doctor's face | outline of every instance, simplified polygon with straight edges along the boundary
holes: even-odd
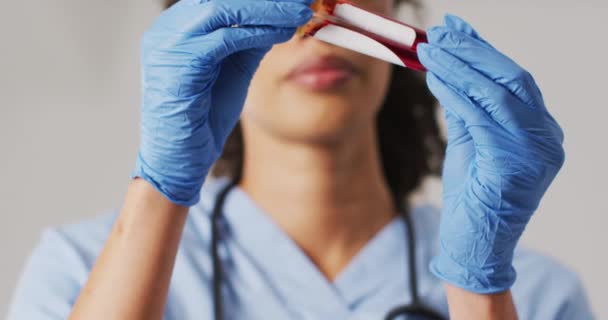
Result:
[[[262,61],[251,83],[241,120],[245,137],[262,133],[285,141],[329,144],[341,141],[351,133],[374,124],[376,115],[382,104],[389,84],[391,67],[388,63],[357,53],[322,42],[313,38],[302,39],[297,34],[290,41],[274,46]],[[364,8],[390,15],[394,5],[393,0],[355,0],[354,2]]]

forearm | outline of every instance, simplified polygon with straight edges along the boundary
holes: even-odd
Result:
[[[124,205],[101,254],[98,258],[86,284],[76,302],[70,320],[81,319],[93,320],[98,319],[162,319],[168,289],[177,251],[188,209],[171,203],[146,182],[140,179],[134,179],[129,186]]]
[[[510,291],[494,294],[478,294],[447,284],[446,285],[447,296],[449,308],[450,319],[459,320],[517,320],[517,314]]]

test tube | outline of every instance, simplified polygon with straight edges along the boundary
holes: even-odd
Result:
[[[305,37],[311,37],[402,66],[421,71],[427,71],[419,61],[416,51],[417,45],[422,42],[426,44],[427,40],[425,31],[414,27],[381,14],[364,9],[356,4],[346,0],[316,0],[311,6],[315,13],[310,22],[299,29],[298,33]]]

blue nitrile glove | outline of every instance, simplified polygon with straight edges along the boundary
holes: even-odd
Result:
[[[182,0],[163,13],[146,33],[142,44],[143,100],[141,116],[141,141],[134,176],[143,178],[174,203],[189,206],[198,202],[200,189],[209,170],[221,153],[226,139],[239,118],[250,81],[262,58],[273,45],[290,39],[298,26],[307,22],[311,17],[310,0]]]
[[[479,37],[472,27],[457,17],[447,16],[444,26],[431,28],[428,32],[429,45],[418,46],[420,60],[428,70],[427,77],[428,86],[444,108],[448,132],[448,143],[443,171],[443,205],[440,229],[440,247],[438,256],[431,263],[431,272],[449,283],[469,291],[484,294],[506,291],[514,283],[516,276],[512,263],[514,249],[527,223],[537,208],[542,197],[564,162],[563,132],[545,107],[541,94],[531,75]]]

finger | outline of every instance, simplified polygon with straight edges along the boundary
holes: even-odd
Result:
[[[244,26],[268,26],[294,28],[306,23],[312,16],[312,9],[305,4],[296,2],[263,1],[239,0],[213,0],[203,4],[203,10],[208,18],[203,17],[203,20],[199,27],[201,32],[210,32],[219,28],[235,25]]]
[[[465,96],[457,90],[437,77],[433,74],[429,72],[427,75],[427,81],[431,90],[443,105],[446,111],[447,137],[448,141],[446,153],[446,163],[455,159],[463,163],[469,163],[475,159],[479,166],[479,159],[483,159],[485,151],[489,145],[495,150],[502,149],[503,147],[512,148],[519,147],[508,142],[513,135],[513,133],[507,130],[498,130],[495,122],[479,107],[469,97]],[[458,176],[467,174],[464,167],[462,171],[454,172],[450,172],[451,177],[447,180],[456,181],[464,181]],[[501,141],[502,145],[497,145],[497,141]],[[448,178],[447,177],[444,170],[444,178]],[[475,155],[480,155],[480,158],[476,158]],[[490,164],[490,168],[496,164]]]
[[[295,28],[309,21],[312,16],[312,11],[306,1],[298,1],[236,0],[211,0],[206,2],[192,1],[181,3],[163,12],[152,29],[187,34],[206,34],[221,28],[236,26],[267,26],[291,28]]]
[[[179,0],[172,6],[170,7],[189,6],[196,5],[200,5],[207,2],[208,2],[213,0]],[[314,0],[268,0],[266,1],[281,2],[293,2],[305,4],[305,5],[310,6]],[[259,0],[248,0],[251,1],[261,1]]]
[[[468,131],[463,120],[459,119],[451,110],[445,108],[445,118],[447,130],[447,142],[446,155],[442,177],[444,187],[443,200],[445,204],[453,201],[459,196],[461,188],[468,175],[470,175],[469,166],[474,160],[475,154],[475,143],[472,136]],[[451,170],[455,165],[460,167],[460,170]]]
[[[209,35],[199,37],[201,46],[207,46],[201,56],[204,63],[210,63],[214,65],[219,63],[228,56],[240,51],[257,48],[270,48],[276,44],[287,41],[294,35],[296,28],[255,27],[223,28],[215,31]],[[243,66],[246,70],[248,66]]]
[[[542,103],[537,86],[531,75],[516,63],[509,58],[485,43],[467,34],[448,27],[436,27],[429,29],[427,35],[430,43],[439,47],[460,59],[489,78],[503,86],[523,102],[533,107],[540,107]]]
[[[516,128],[518,123],[525,119],[525,117],[529,115],[532,108],[522,103],[510,92],[505,88],[474,69],[466,63],[440,48],[433,45],[423,44],[418,46],[418,53],[420,60],[426,68],[440,78],[440,79],[468,97],[478,106],[488,114],[493,120],[502,125],[511,129]]]
[[[486,41],[486,40],[482,38],[476,30],[468,23],[461,18],[455,15],[447,14],[444,18],[444,22],[446,26],[455,30],[466,34],[478,40],[491,48],[493,46]]]
[[[164,80],[158,81],[149,81],[150,84],[162,83],[166,86],[172,85],[170,89],[163,88],[177,96],[182,96],[198,95],[202,92],[209,89],[210,84],[220,70],[216,67],[227,57],[237,52],[244,52],[255,48],[256,53],[250,59],[232,59],[241,73],[246,76],[251,77],[263,56],[274,44],[289,40],[295,32],[295,28],[290,29],[266,27],[226,28],[220,29],[210,34],[190,38],[180,43],[179,46],[160,49],[142,58],[148,67],[148,72],[154,72],[154,76]],[[187,71],[176,78],[175,71],[180,69]]]
[[[269,0],[267,1],[280,2],[293,2],[302,3],[310,6],[314,0]],[[182,0],[177,2],[189,2],[192,4],[200,4],[208,2],[213,0]],[[258,0],[248,0],[251,1],[260,1]]]
[[[475,136],[471,132],[489,133],[487,129],[493,121],[483,112],[476,111],[472,101],[447,85],[433,74],[429,71],[427,74],[427,83],[430,89],[444,108],[444,112],[447,130],[447,142],[446,157],[442,174],[445,190],[459,190],[457,185],[462,184],[468,174],[467,165],[473,161],[475,150]],[[444,201],[449,202],[458,194],[452,194],[444,193]],[[444,170],[453,166],[457,163],[461,163],[462,170]],[[472,128],[479,128],[479,130],[469,130]]]
[[[451,87],[431,72],[427,72],[427,84],[430,90],[447,112],[451,115],[452,133],[458,129],[453,126],[461,122],[467,127],[476,126],[484,127],[492,125],[493,121],[483,110],[476,106],[474,102],[468,97]],[[450,134],[450,122],[448,122],[448,131]],[[464,136],[460,133],[453,136]]]
[[[263,57],[271,48],[262,48],[250,49],[236,53],[230,57],[230,63],[223,63],[216,84],[230,85],[230,90],[218,90],[214,92],[213,99],[224,100],[230,99],[235,101],[235,94],[242,94],[237,101],[243,101],[246,99],[247,91],[252,77],[259,66],[259,64]],[[224,136],[219,136],[222,146],[226,140],[239,119],[239,116],[243,108],[243,103],[233,103],[220,108],[210,108],[209,119],[211,127],[217,128],[218,132],[223,132]],[[236,75],[243,75],[240,81],[235,81]]]

